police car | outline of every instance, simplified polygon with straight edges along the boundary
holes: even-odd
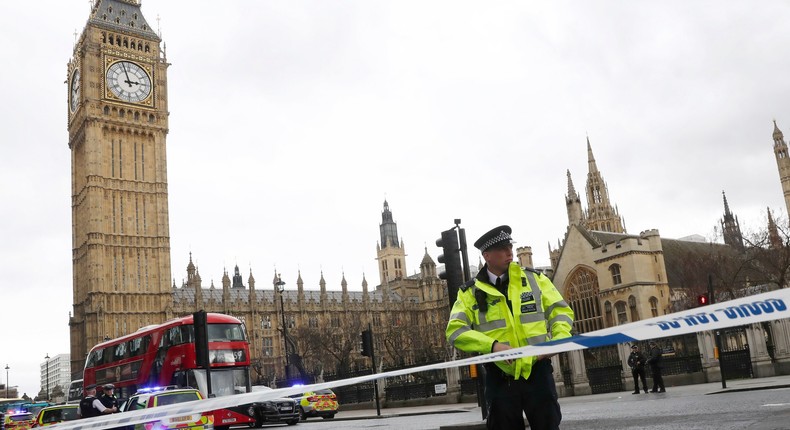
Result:
[[[35,417],[33,413],[22,411],[13,411],[6,413],[5,418],[3,423],[6,430],[24,430],[32,428],[35,421]]]
[[[157,387],[139,390],[121,405],[121,411],[131,411],[204,399],[198,389],[188,388],[180,388],[173,386],[167,387]],[[185,429],[214,429],[214,418],[212,413],[196,413],[183,416],[174,416],[161,421],[136,425],[134,430]]]
[[[329,388],[324,390],[312,391],[290,396],[295,399],[300,412],[300,418],[305,421],[307,417],[320,417],[324,419],[332,419],[338,411],[339,407],[336,396]]]
[[[79,404],[65,404],[63,405],[59,405],[47,407],[40,410],[35,420],[34,427],[41,427],[53,425],[65,421],[75,420],[79,418]]]

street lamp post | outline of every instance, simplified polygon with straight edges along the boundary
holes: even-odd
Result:
[[[6,373],[6,398],[9,398],[9,378],[8,374],[9,370],[10,369],[8,364],[7,363],[5,367]]]
[[[287,328],[285,315],[284,310],[284,304],[283,295],[285,283],[278,274],[276,285],[277,290],[279,293],[280,297],[282,320],[282,327],[284,340],[285,364],[285,377],[286,381],[290,379],[289,364],[289,356],[287,334]]]
[[[46,361],[46,398],[49,403],[50,398],[49,391],[49,365],[48,365],[50,357],[49,358],[48,352],[45,357]]]

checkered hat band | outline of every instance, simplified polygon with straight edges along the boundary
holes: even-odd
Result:
[[[484,243],[480,248],[481,252],[485,251],[490,247],[496,244],[504,241],[508,241],[512,240],[510,234],[505,231],[500,231],[498,235],[490,239]]]

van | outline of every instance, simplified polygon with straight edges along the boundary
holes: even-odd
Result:
[[[69,404],[79,403],[83,396],[83,379],[79,379],[70,382],[68,391],[67,395],[67,399],[66,403]]]

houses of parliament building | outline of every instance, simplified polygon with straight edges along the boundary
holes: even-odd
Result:
[[[68,146],[71,152],[72,178],[72,214],[73,312],[69,319],[73,373],[81,371],[87,351],[100,341],[133,332],[138,328],[202,310],[233,315],[246,323],[254,370],[252,377],[260,381],[283,376],[286,361],[296,373],[336,372],[370,365],[359,353],[360,332],[372,325],[378,357],[384,366],[399,366],[447,359],[450,352],[444,337],[449,307],[446,284],[438,278],[436,265],[426,250],[417,273],[408,276],[405,247],[387,201],[383,205],[377,249],[379,284],[371,289],[363,274],[361,290],[349,291],[345,276],[330,288],[322,275],[317,284],[306,288],[300,274],[267,274],[262,289],[251,272],[243,277],[238,268],[222,274],[221,285],[204,285],[199,270],[188,255],[185,280],[180,286],[171,281],[166,143],[169,128],[167,58],[160,46],[162,41],[143,16],[139,0],[96,0],[67,65]],[[550,246],[551,267],[545,269],[576,313],[575,330],[585,332],[673,312],[673,301],[687,283],[678,269],[686,258],[708,242],[661,238],[657,229],[629,235],[618,209],[613,205],[588,139],[587,205],[585,209],[568,171],[566,205],[569,226],[555,248]],[[790,325],[777,321],[770,334],[777,339],[770,355],[757,327],[746,332],[754,361],[763,374],[790,367]],[[578,395],[589,385],[582,353],[569,355],[555,368]],[[774,125],[773,141],[784,196],[790,214],[790,159],[782,132]],[[743,246],[738,223],[725,198],[721,224],[726,247]],[[703,337],[698,343],[708,366],[714,366],[711,340]],[[531,266],[531,247],[517,248],[520,265]],[[286,342],[281,330],[289,332]]]

